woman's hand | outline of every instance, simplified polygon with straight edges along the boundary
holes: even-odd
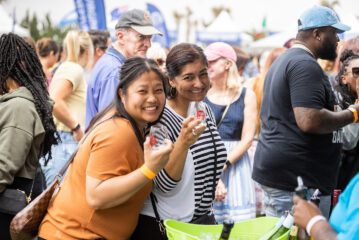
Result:
[[[202,125],[200,119],[196,119],[194,116],[190,116],[185,119],[182,124],[182,128],[176,142],[178,142],[183,145],[186,146],[187,149],[197,141],[200,136],[204,131],[206,129],[206,125]]]
[[[161,147],[155,149],[151,146],[149,137],[147,137],[145,142],[144,145],[144,159],[146,166],[157,174],[167,163],[169,159],[170,154],[174,148],[174,144],[168,139],[164,139],[164,144],[160,146]]]
[[[220,179],[217,185],[215,193],[215,200],[219,201],[223,201],[225,199],[227,192],[227,190],[222,180]]]
[[[294,196],[293,200],[294,206],[293,205],[294,219],[295,223],[300,226],[300,227],[305,229],[308,223],[311,218],[317,215],[322,215],[319,209],[316,205],[311,202],[304,200],[297,196]]]

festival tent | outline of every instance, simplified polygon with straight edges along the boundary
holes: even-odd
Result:
[[[197,31],[196,36],[196,41],[202,43],[207,44],[218,41],[222,41],[233,45],[244,46],[252,42],[252,38],[249,34],[239,32],[238,26],[233,20],[230,15],[227,11],[222,11],[214,21],[207,27],[203,30]]]
[[[283,46],[288,40],[296,37],[297,31],[292,29],[293,30],[289,30],[273,34],[269,36],[254,42],[250,45],[250,49],[253,51],[261,51],[268,50],[279,47],[283,47]]]
[[[29,34],[28,30],[22,27],[17,24],[14,24],[13,20],[11,18],[2,6],[0,4],[0,34],[11,32],[13,32],[21,36],[29,36]]]

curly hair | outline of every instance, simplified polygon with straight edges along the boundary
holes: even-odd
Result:
[[[6,84],[6,79],[9,77],[13,78],[19,85],[27,88],[31,93],[35,101],[34,102],[37,113],[38,113],[45,131],[45,137],[40,155],[45,158],[45,165],[52,158],[51,151],[52,145],[57,144],[60,140],[60,139],[56,131],[56,127],[53,120],[52,109],[50,102],[45,75],[38,57],[35,51],[24,39],[13,33],[9,33],[7,34],[3,34],[0,38],[0,47],[1,51],[0,58],[0,91],[3,93],[7,93]]]
[[[341,54],[340,59],[340,63],[341,63],[339,71],[336,77],[336,81],[339,83],[335,90],[337,90],[341,95],[343,99],[341,100],[339,104],[342,109],[346,109],[347,108],[355,102],[356,97],[351,93],[349,88],[347,84],[345,84],[341,81],[341,77],[347,73],[347,68],[350,62],[355,59],[359,59],[359,55],[355,54],[352,50],[345,49]]]

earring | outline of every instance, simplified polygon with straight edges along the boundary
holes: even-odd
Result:
[[[174,96],[175,98],[176,92],[176,88],[175,88],[171,86],[170,85],[169,96],[173,98]]]
[[[320,37],[316,38],[320,41],[321,40]]]

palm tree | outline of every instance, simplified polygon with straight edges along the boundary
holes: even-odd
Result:
[[[332,9],[334,9],[335,6],[340,6],[340,1],[338,0],[321,0],[320,3],[320,5],[331,8]]]

